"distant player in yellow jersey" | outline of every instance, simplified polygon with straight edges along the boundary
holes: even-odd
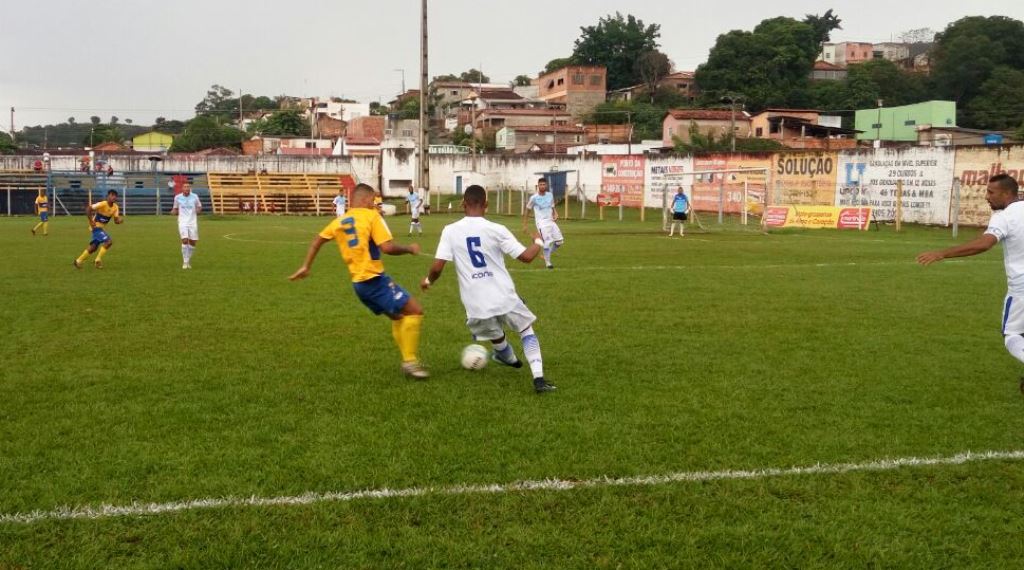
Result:
[[[39,190],[38,196],[35,200],[35,210],[40,219],[39,223],[36,224],[31,231],[34,236],[37,232],[41,227],[44,236],[48,235],[49,202],[46,194],[46,190]]]
[[[95,267],[100,270],[103,266],[102,258],[112,245],[112,240],[105,230],[106,224],[113,220],[115,224],[120,224],[124,221],[120,214],[117,202],[118,194],[116,190],[110,190],[105,200],[87,206],[86,213],[92,233],[91,240],[88,246],[74,262],[75,268],[81,268],[83,263],[87,260],[92,253],[99,249],[95,262]]]
[[[421,251],[418,244],[405,246],[394,243],[390,230],[374,205],[375,193],[373,188],[365,184],[358,184],[353,193],[350,207],[343,216],[332,221],[312,240],[303,265],[289,278],[294,281],[308,277],[311,266],[322,246],[329,241],[336,241],[342,257],[349,269],[357,297],[375,314],[385,314],[391,319],[393,336],[402,356],[402,372],[415,379],[427,379],[429,374],[419,361],[417,356],[423,312],[422,305],[405,290],[393,281],[384,271],[381,255],[416,255]]]

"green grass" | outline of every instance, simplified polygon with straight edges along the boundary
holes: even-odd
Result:
[[[426,310],[421,356],[435,376],[419,384],[401,378],[387,320],[373,316],[355,299],[336,249],[325,247],[308,281],[287,282],[325,218],[204,218],[193,271],[182,271],[173,218],[133,217],[110,231],[115,241],[103,271],[70,266],[89,238],[81,217],[53,220],[50,237],[31,237],[29,218],[0,219],[3,366],[0,370],[0,514],[107,503],[166,502],[198,498],[510,482],[546,478],[583,479],[705,470],[750,469],[1023,448],[1024,402],[1016,389],[1020,368],[1003,350],[998,324],[1005,285],[999,253],[924,269],[911,263],[917,251],[953,244],[947,229],[855,232],[716,232],[666,240],[651,221],[564,222],[567,245],[556,256],[557,271],[514,265],[518,290],[535,313],[548,377],[560,390],[540,398],[532,393],[527,371],[493,367],[472,374],[458,368],[458,353],[469,340],[452,268],[423,300]],[[229,508],[140,517],[0,525],[0,568],[324,567],[609,568],[692,567],[992,567],[1017,565],[1024,554],[1024,468],[1010,460],[881,472],[494,495],[432,496],[289,507]],[[426,272],[430,257],[386,258],[389,273],[410,290]],[[426,251],[431,252],[446,216],[424,217]],[[391,222],[403,242],[407,220]]]

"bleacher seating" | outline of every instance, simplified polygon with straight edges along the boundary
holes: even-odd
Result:
[[[342,187],[353,188],[356,182],[352,176],[345,174],[263,173],[208,173],[208,178],[214,212],[220,214],[250,213],[314,215],[333,213],[332,199]]]

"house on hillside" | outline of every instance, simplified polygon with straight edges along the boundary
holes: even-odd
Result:
[[[694,78],[694,72],[688,71],[678,71],[670,74],[658,82],[657,89],[671,89],[689,101],[694,101],[700,93]],[[613,100],[630,101],[634,99],[646,89],[646,85],[640,84],[631,86],[608,92],[607,100]]]
[[[750,133],[750,115],[744,111],[719,110],[709,109],[672,109],[667,112],[663,120],[662,139],[664,146],[669,147],[674,146],[674,136],[687,143],[691,141],[690,131],[694,125],[702,135],[713,135],[717,138],[725,137],[732,129],[736,137],[748,137]]]
[[[751,118],[752,137],[773,140],[791,148],[806,149],[838,149],[853,148],[857,146],[856,136],[859,131],[842,128],[840,116],[823,116],[818,110],[800,109],[785,109],[773,108],[764,110]]]
[[[848,72],[846,68],[824,61],[819,60],[815,62],[810,76],[811,81],[841,81],[847,78]]]
[[[570,146],[580,145],[584,142],[586,134],[584,127],[550,125],[552,126],[534,126],[504,127],[496,132],[496,146],[498,150],[518,154],[530,152],[547,152],[560,146],[562,153]]]
[[[173,136],[159,132],[153,131],[135,136],[132,140],[132,147],[136,152],[157,153],[163,153],[168,151],[173,143]]]
[[[533,83],[539,87],[539,98],[547,103],[562,105],[571,116],[579,118],[587,114],[600,104],[606,101],[607,91],[607,69],[603,66],[568,66],[540,75]]]

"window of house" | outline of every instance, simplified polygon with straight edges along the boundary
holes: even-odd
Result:
[[[458,96],[459,94],[458,90],[451,90],[450,93],[451,96]]]
[[[882,128],[883,125],[880,123],[875,123],[870,127],[873,129],[878,129]]]
[[[552,134],[548,134],[546,135],[545,136],[545,142],[551,144],[555,143],[554,142],[554,135]]]
[[[590,85],[593,86],[600,86],[602,82],[602,77],[599,75],[591,75],[590,80]]]
[[[564,78],[558,78],[557,81],[557,85],[562,86],[560,85],[564,85]]]
[[[581,135],[576,135],[574,139],[576,143],[578,143],[582,142],[582,138]]]
[[[573,84],[576,85],[581,85],[585,84],[585,78],[584,74],[580,73],[577,73],[573,75]]]
[[[769,124],[769,134],[778,134],[780,131],[780,123],[774,122],[770,123]]]
[[[762,137],[763,135],[763,129],[762,127],[758,127],[757,129],[756,127],[756,137]]]
[[[412,137],[414,132],[410,129],[403,129],[402,132],[402,137]]]
[[[905,126],[912,126],[916,125],[916,120],[908,120],[904,122]]]
[[[548,89],[550,89],[554,88],[555,84],[554,80],[550,80],[547,86]]]
[[[309,149],[313,149],[316,148],[316,143],[313,141],[306,141],[304,144],[305,148]]]

